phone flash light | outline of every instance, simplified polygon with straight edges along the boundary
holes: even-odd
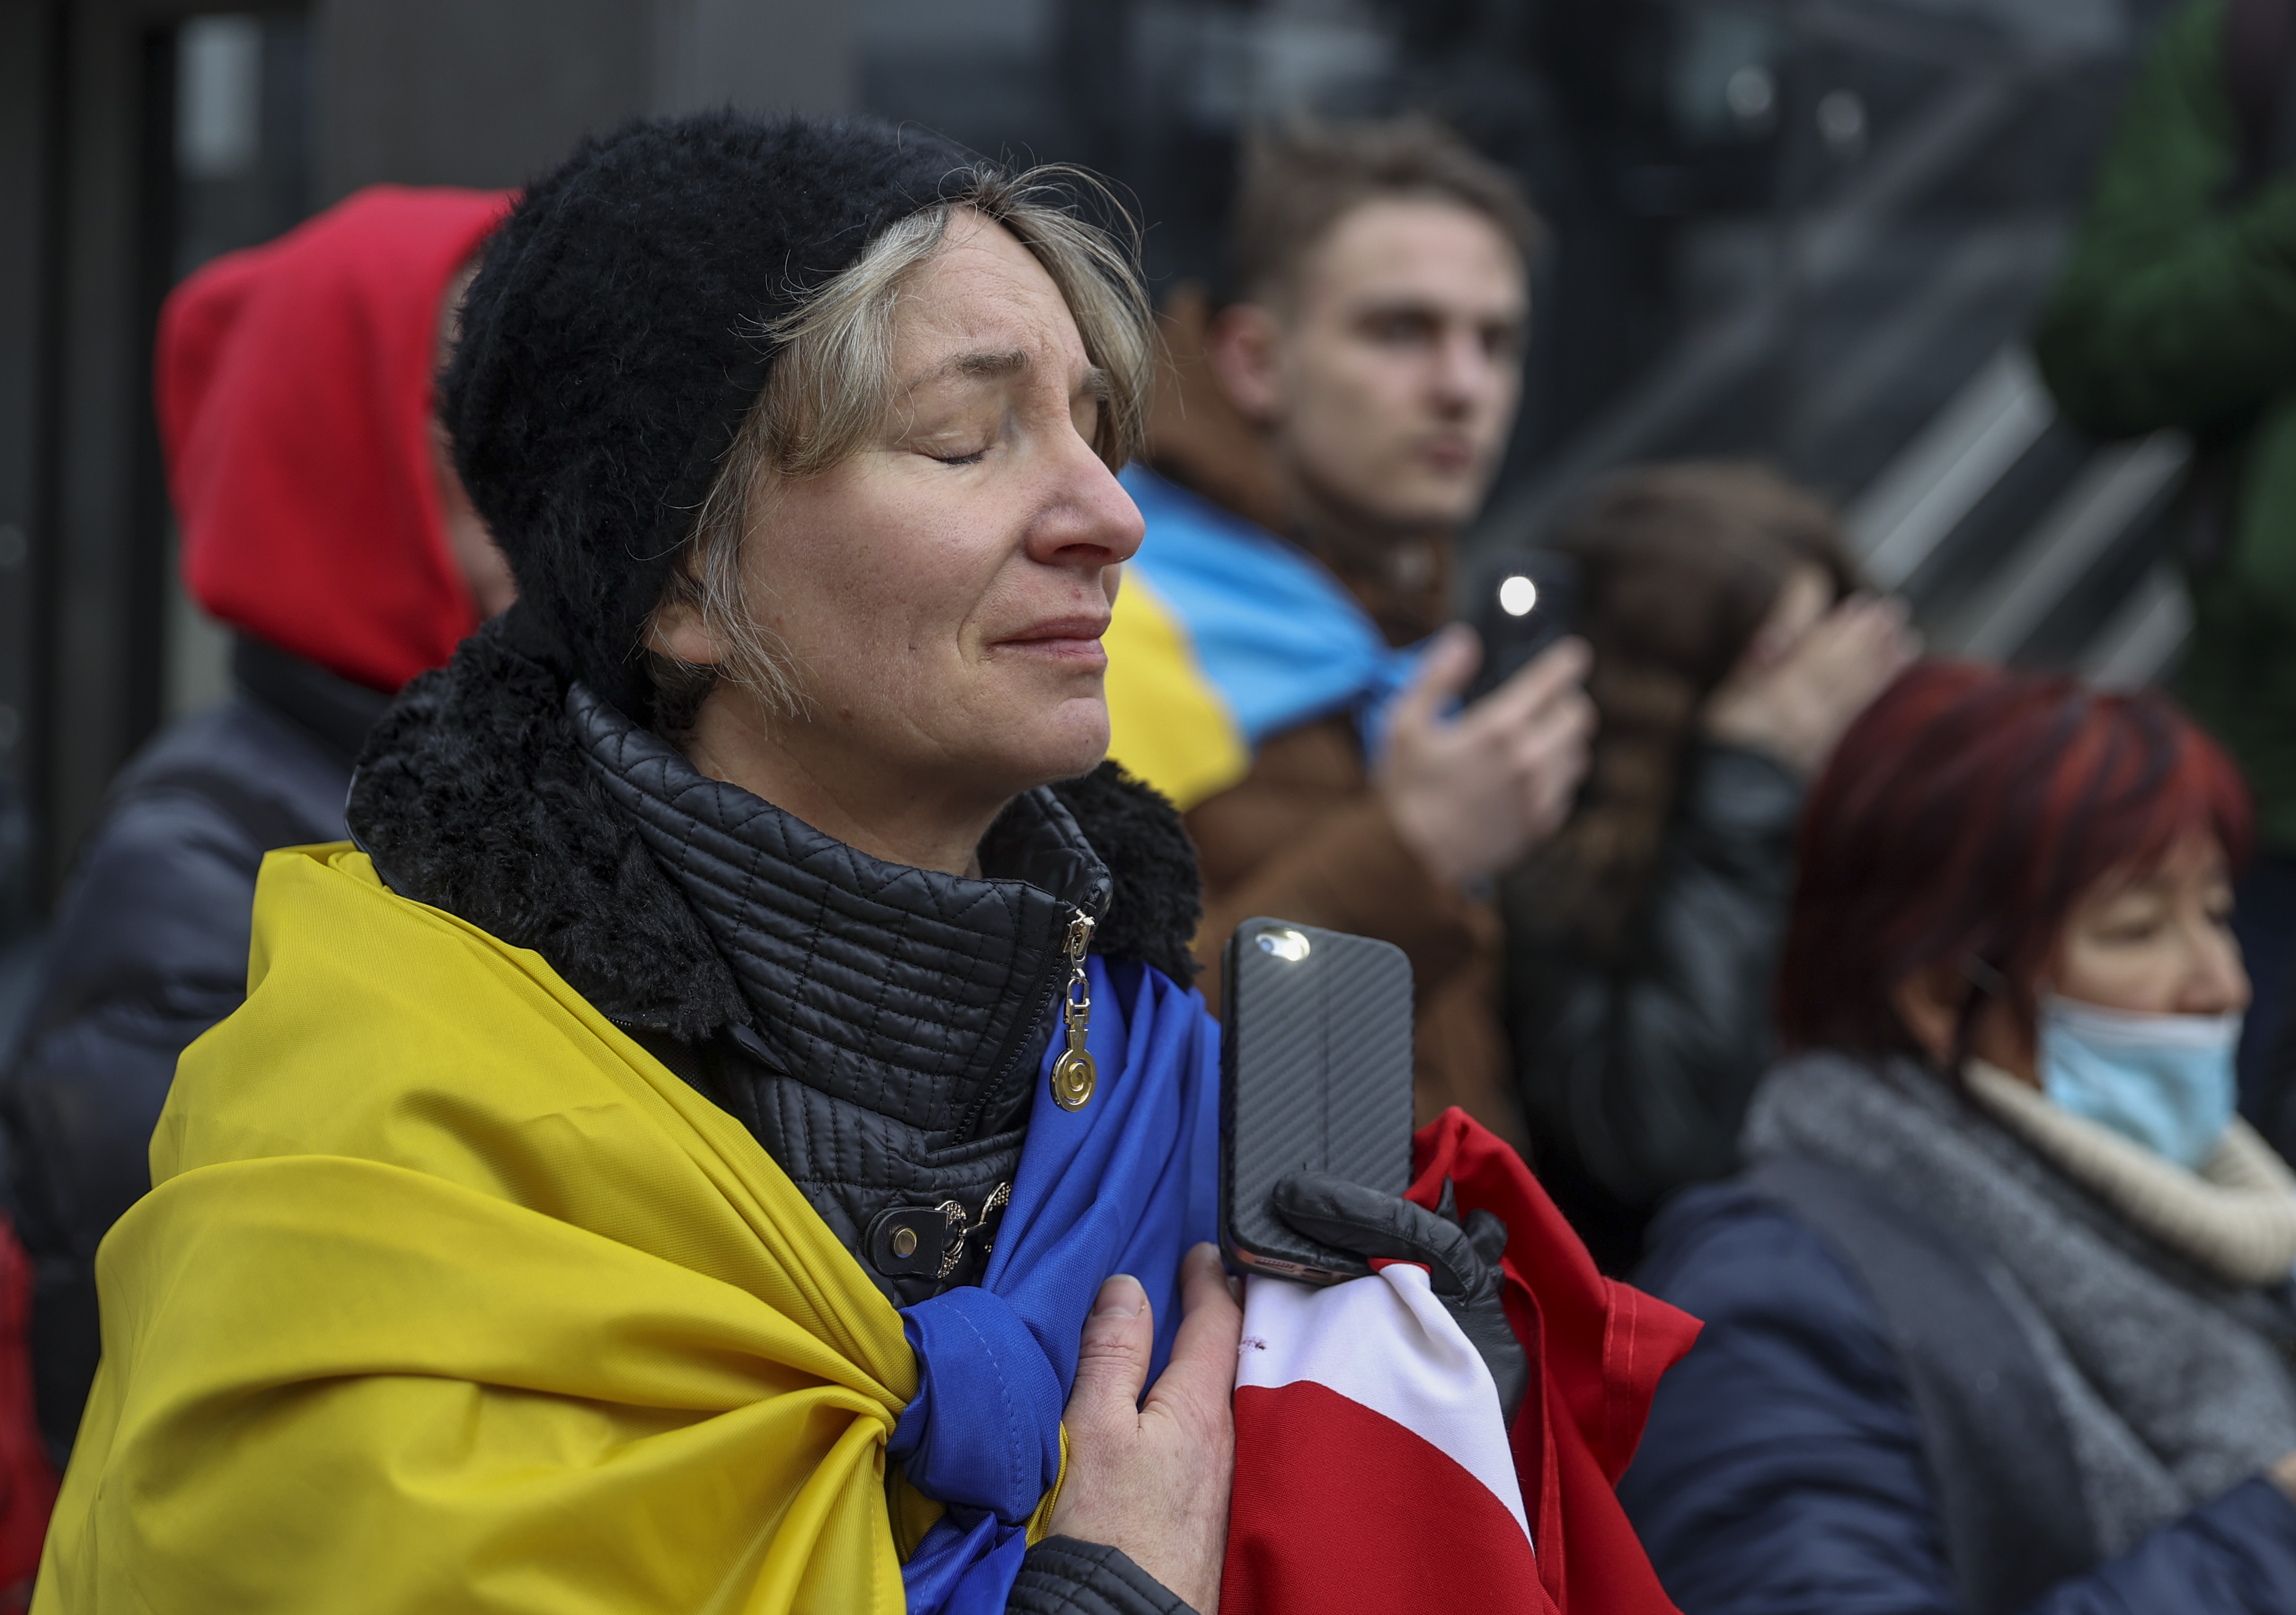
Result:
[[[1298,930],[1287,929],[1261,932],[1255,940],[1260,949],[1289,962],[1298,962],[1305,959],[1310,952],[1310,941]]]
[[[1529,614],[1538,604],[1538,591],[1536,582],[1528,576],[1514,574],[1505,577],[1498,587],[1498,601],[1502,610],[1511,616],[1520,617]]]

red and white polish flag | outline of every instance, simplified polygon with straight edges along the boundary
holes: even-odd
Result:
[[[1495,1384],[1480,1355],[1432,1290],[1427,1269],[1415,1264],[1382,1263],[1372,1276],[1322,1289],[1258,1275],[1248,1279],[1235,1403],[1238,1463],[1223,1608],[1242,1615],[1370,1615],[1370,1611],[1553,1610],[1542,1594],[1530,1528]]]
[[[1529,1370],[1527,1397],[1507,1430],[1488,1372],[1417,1265],[1389,1264],[1369,1277],[1321,1290],[1256,1276],[1249,1280],[1235,1404],[1235,1463],[1221,1600],[1224,1615],[1677,1615],[1616,1496],[1661,1375],[1689,1349],[1700,1329],[1696,1320],[1602,1274],[1516,1151],[1455,1108],[1423,1127],[1414,1140],[1413,1202],[1433,1210],[1452,1186],[1462,1214],[1487,1209],[1507,1225],[1502,1304]]]

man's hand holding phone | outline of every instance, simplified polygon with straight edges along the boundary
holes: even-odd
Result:
[[[1467,687],[1481,658],[1474,630],[1455,623],[1437,637],[1415,681],[1396,703],[1386,750],[1373,781],[1404,842],[1439,881],[1463,882],[1496,874],[1561,828],[1586,770],[1596,713],[1582,686],[1592,658],[1583,640],[1566,639],[1544,652],[1489,695],[1451,719],[1442,710]]]

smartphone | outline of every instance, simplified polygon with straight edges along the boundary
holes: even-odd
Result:
[[[1463,699],[1471,705],[1496,688],[1575,629],[1581,604],[1581,573],[1572,557],[1554,550],[1513,549],[1493,555],[1479,568],[1471,620],[1481,640],[1484,659]]]
[[[1384,942],[1274,919],[1255,918],[1240,925],[1223,952],[1222,1247],[1231,1267],[1324,1285],[1362,1276],[1370,1270],[1359,1257],[1322,1246],[1292,1231],[1275,1212],[1270,1197],[1278,1182],[1296,1169],[1320,1170],[1392,1195],[1409,1187],[1414,1113],[1413,976],[1404,952]]]

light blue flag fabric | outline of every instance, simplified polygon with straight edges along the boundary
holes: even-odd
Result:
[[[1146,520],[1146,539],[1128,570],[1141,574],[1186,629],[1202,672],[1226,704],[1253,751],[1271,737],[1336,713],[1355,716],[1370,753],[1377,754],[1387,707],[1417,672],[1419,650],[1392,648],[1361,606],[1334,576],[1296,546],[1135,464],[1120,478]]]

